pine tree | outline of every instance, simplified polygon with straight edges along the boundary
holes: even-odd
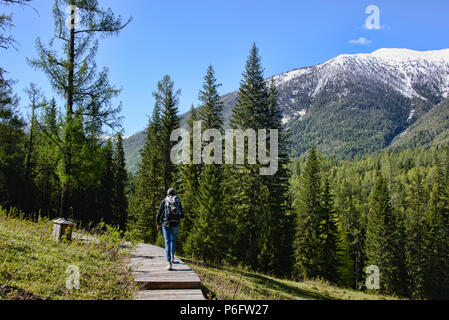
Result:
[[[185,251],[206,261],[221,262],[225,255],[226,251],[226,226],[222,203],[223,197],[223,188],[222,184],[223,178],[221,165],[213,163],[211,164],[206,164],[202,167],[201,172],[196,200],[197,207],[195,211],[196,215],[191,234],[188,239]],[[222,115],[223,105],[217,90],[220,85],[217,83],[212,66],[209,66],[206,74],[204,78],[203,90],[200,90],[199,99],[203,104],[199,109],[199,115],[198,119],[202,122],[202,130],[215,129],[223,132],[223,124]],[[218,150],[213,150],[214,154],[209,154],[212,158]]]
[[[321,264],[322,250],[320,235],[320,229],[322,213],[323,211],[321,201],[321,182],[320,165],[314,145],[312,146],[303,172],[300,178],[300,182],[299,189],[295,191],[295,199],[293,204],[297,217],[297,230],[294,244],[296,261],[294,273],[300,278],[305,279],[310,279],[318,277],[322,275],[322,268]]]
[[[322,205],[321,232],[323,251],[323,269],[322,273],[324,278],[334,283],[338,282],[340,278],[338,271],[340,264],[340,256],[339,247],[340,243],[339,224],[339,220],[334,208],[333,196],[331,194],[329,179],[326,176],[323,180],[323,187],[321,199]]]
[[[366,245],[367,265],[376,265],[380,271],[380,289],[382,293],[389,294],[398,294],[402,293],[403,279],[401,279],[401,260],[400,235],[398,231],[398,222],[391,205],[391,198],[387,182],[383,176],[379,174],[372,192],[371,196],[366,239]]]
[[[114,188],[113,203],[113,217],[114,224],[118,225],[121,230],[125,230],[128,212],[128,200],[126,194],[126,188],[128,181],[128,174],[126,170],[125,156],[123,148],[123,141],[122,134],[119,132],[116,136],[116,141],[114,153],[113,157],[114,185],[113,183]]]
[[[37,205],[40,209],[42,214],[50,218],[57,217],[57,205],[59,201],[58,194],[60,183],[56,172],[61,159],[61,153],[57,146],[58,141],[60,134],[60,128],[59,113],[54,98],[49,102],[43,102],[43,106],[42,111],[36,123],[37,127],[36,136],[35,160],[36,164],[34,179],[34,183],[38,192],[37,201]]]
[[[180,119],[178,115],[178,99],[180,91],[174,91],[174,83],[168,75],[165,75],[162,80],[158,82],[157,86],[158,88],[157,92],[153,93],[155,100],[161,105],[161,127],[160,132],[162,160],[162,164],[161,173],[163,177],[163,181],[164,191],[168,190],[168,188],[173,187],[176,182],[177,167],[172,162],[170,156],[172,148],[175,146],[176,142],[170,140],[172,132],[180,127]]]
[[[199,186],[199,181],[202,165],[193,163],[193,122],[198,120],[196,111],[192,105],[190,112],[190,116],[187,122],[190,135],[190,162],[180,165],[179,174],[181,182],[179,188],[178,194],[182,202],[184,213],[184,217],[181,222],[182,232],[178,233],[177,246],[177,251],[191,255],[193,254],[191,250],[186,247],[188,241],[188,237],[192,234],[193,227],[197,220],[197,197]]]
[[[248,153],[245,149],[244,153],[245,164],[232,166],[227,169],[229,173],[224,186],[226,197],[225,202],[229,212],[230,223],[235,226],[235,235],[230,255],[237,261],[260,270],[273,270],[279,261],[276,250],[272,250],[273,239],[273,230],[279,225],[273,225],[273,219],[276,213],[272,211],[270,189],[270,179],[264,178],[260,173],[261,164],[248,164]],[[271,124],[275,125],[272,109],[276,106],[270,105],[270,94],[263,77],[263,70],[258,50],[254,43],[247,60],[237,97],[237,103],[233,109],[230,124],[233,129],[248,130],[269,129]],[[283,207],[277,207],[276,211],[283,211]],[[282,224],[282,221],[276,221],[276,224]]]
[[[408,204],[406,214],[405,226],[406,230],[406,263],[409,280],[409,286],[408,290],[410,295],[413,299],[421,299],[425,298],[425,273],[427,269],[427,251],[428,241],[427,237],[428,233],[427,217],[427,208],[428,196],[425,190],[423,180],[423,176],[419,169],[413,177],[407,191],[407,200]]]
[[[294,226],[295,216],[287,214],[290,209],[288,194],[288,180],[290,173],[287,167],[289,156],[289,147],[282,123],[282,110],[277,102],[277,98],[279,94],[272,80],[268,93],[268,108],[265,123],[267,129],[278,130],[278,156],[276,160],[278,163],[278,170],[272,175],[263,176],[264,182],[268,189],[269,195],[269,213],[264,222],[263,227],[265,231],[260,239],[261,247],[261,251],[259,255],[259,264],[267,265],[265,271],[274,271],[279,274],[284,275],[290,275],[292,268],[292,244],[294,237]],[[267,147],[270,151],[270,140],[267,140]]]
[[[426,271],[425,289],[427,297],[435,299],[449,299],[449,268],[447,262],[449,258],[449,201],[448,184],[444,172],[438,159],[436,160],[436,175],[434,184],[433,184],[430,196],[430,210],[428,218],[429,232],[429,247],[427,251],[428,268]]]
[[[98,213],[97,221],[102,221],[108,224],[112,224],[113,220],[113,211],[114,189],[114,180],[113,157],[113,148],[111,139],[108,139],[105,147],[104,148],[104,167],[103,172],[100,179],[100,184],[98,193],[97,197],[98,205],[97,209]]]
[[[147,130],[147,137],[145,145],[142,151],[142,160],[138,171],[134,181],[135,189],[130,198],[130,205],[127,229],[131,231],[131,239],[154,243],[157,236],[155,215],[162,197],[165,193],[163,186],[163,179],[161,174],[162,168],[162,160],[160,140],[161,125],[161,110],[160,101],[156,100],[155,106]]]
[[[221,182],[222,178],[222,173],[220,167],[213,165],[206,165],[203,170],[198,191],[197,198],[198,207],[196,211],[197,218],[195,220],[191,234],[187,241],[186,248],[186,252],[191,255],[199,258],[207,262],[221,263],[226,253],[227,246],[226,240],[229,235],[226,228],[225,217],[223,213],[222,202],[223,195]]]
[[[25,185],[25,152],[24,148],[25,134],[23,129],[24,125],[24,121],[20,117],[17,110],[18,104],[18,97],[13,92],[13,87],[14,82],[5,78],[4,75],[5,71],[0,68],[0,205],[7,207],[16,206],[21,209],[27,208],[27,202],[32,200],[26,197],[24,193]]]

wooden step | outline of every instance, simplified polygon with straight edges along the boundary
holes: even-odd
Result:
[[[131,261],[131,266],[134,278],[140,290],[176,289],[201,289],[201,281],[191,268],[178,258],[175,259],[172,270],[166,270],[167,262],[165,259],[165,249],[156,246],[145,244],[137,245]],[[179,290],[178,295],[181,294]]]
[[[177,289],[175,290],[143,290],[138,292],[135,298],[137,300],[204,300],[204,297],[200,289]]]

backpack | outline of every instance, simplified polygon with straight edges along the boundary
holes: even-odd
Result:
[[[180,202],[178,197],[176,196],[168,195],[165,199],[165,219],[168,225],[168,226],[173,227],[178,226],[180,222]]]

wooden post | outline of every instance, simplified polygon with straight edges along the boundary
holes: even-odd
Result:
[[[60,218],[53,221],[53,230],[52,234],[53,238],[57,241],[60,241],[63,236],[65,236],[68,241],[71,241],[71,236],[74,223],[63,218]]]

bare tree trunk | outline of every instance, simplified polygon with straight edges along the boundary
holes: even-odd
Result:
[[[68,87],[67,98],[67,105],[66,124],[65,137],[67,149],[66,154],[64,158],[64,175],[69,178],[69,184],[63,182],[61,190],[60,216],[64,218],[68,218],[68,213],[70,205],[70,200],[71,188],[70,183],[72,156],[72,146],[71,135],[73,116],[73,104],[74,82],[74,64],[75,56],[74,52],[75,44],[75,21],[72,20],[72,27],[70,31],[69,61]],[[73,17],[74,12],[70,13]],[[71,3],[73,4],[73,0]]]

